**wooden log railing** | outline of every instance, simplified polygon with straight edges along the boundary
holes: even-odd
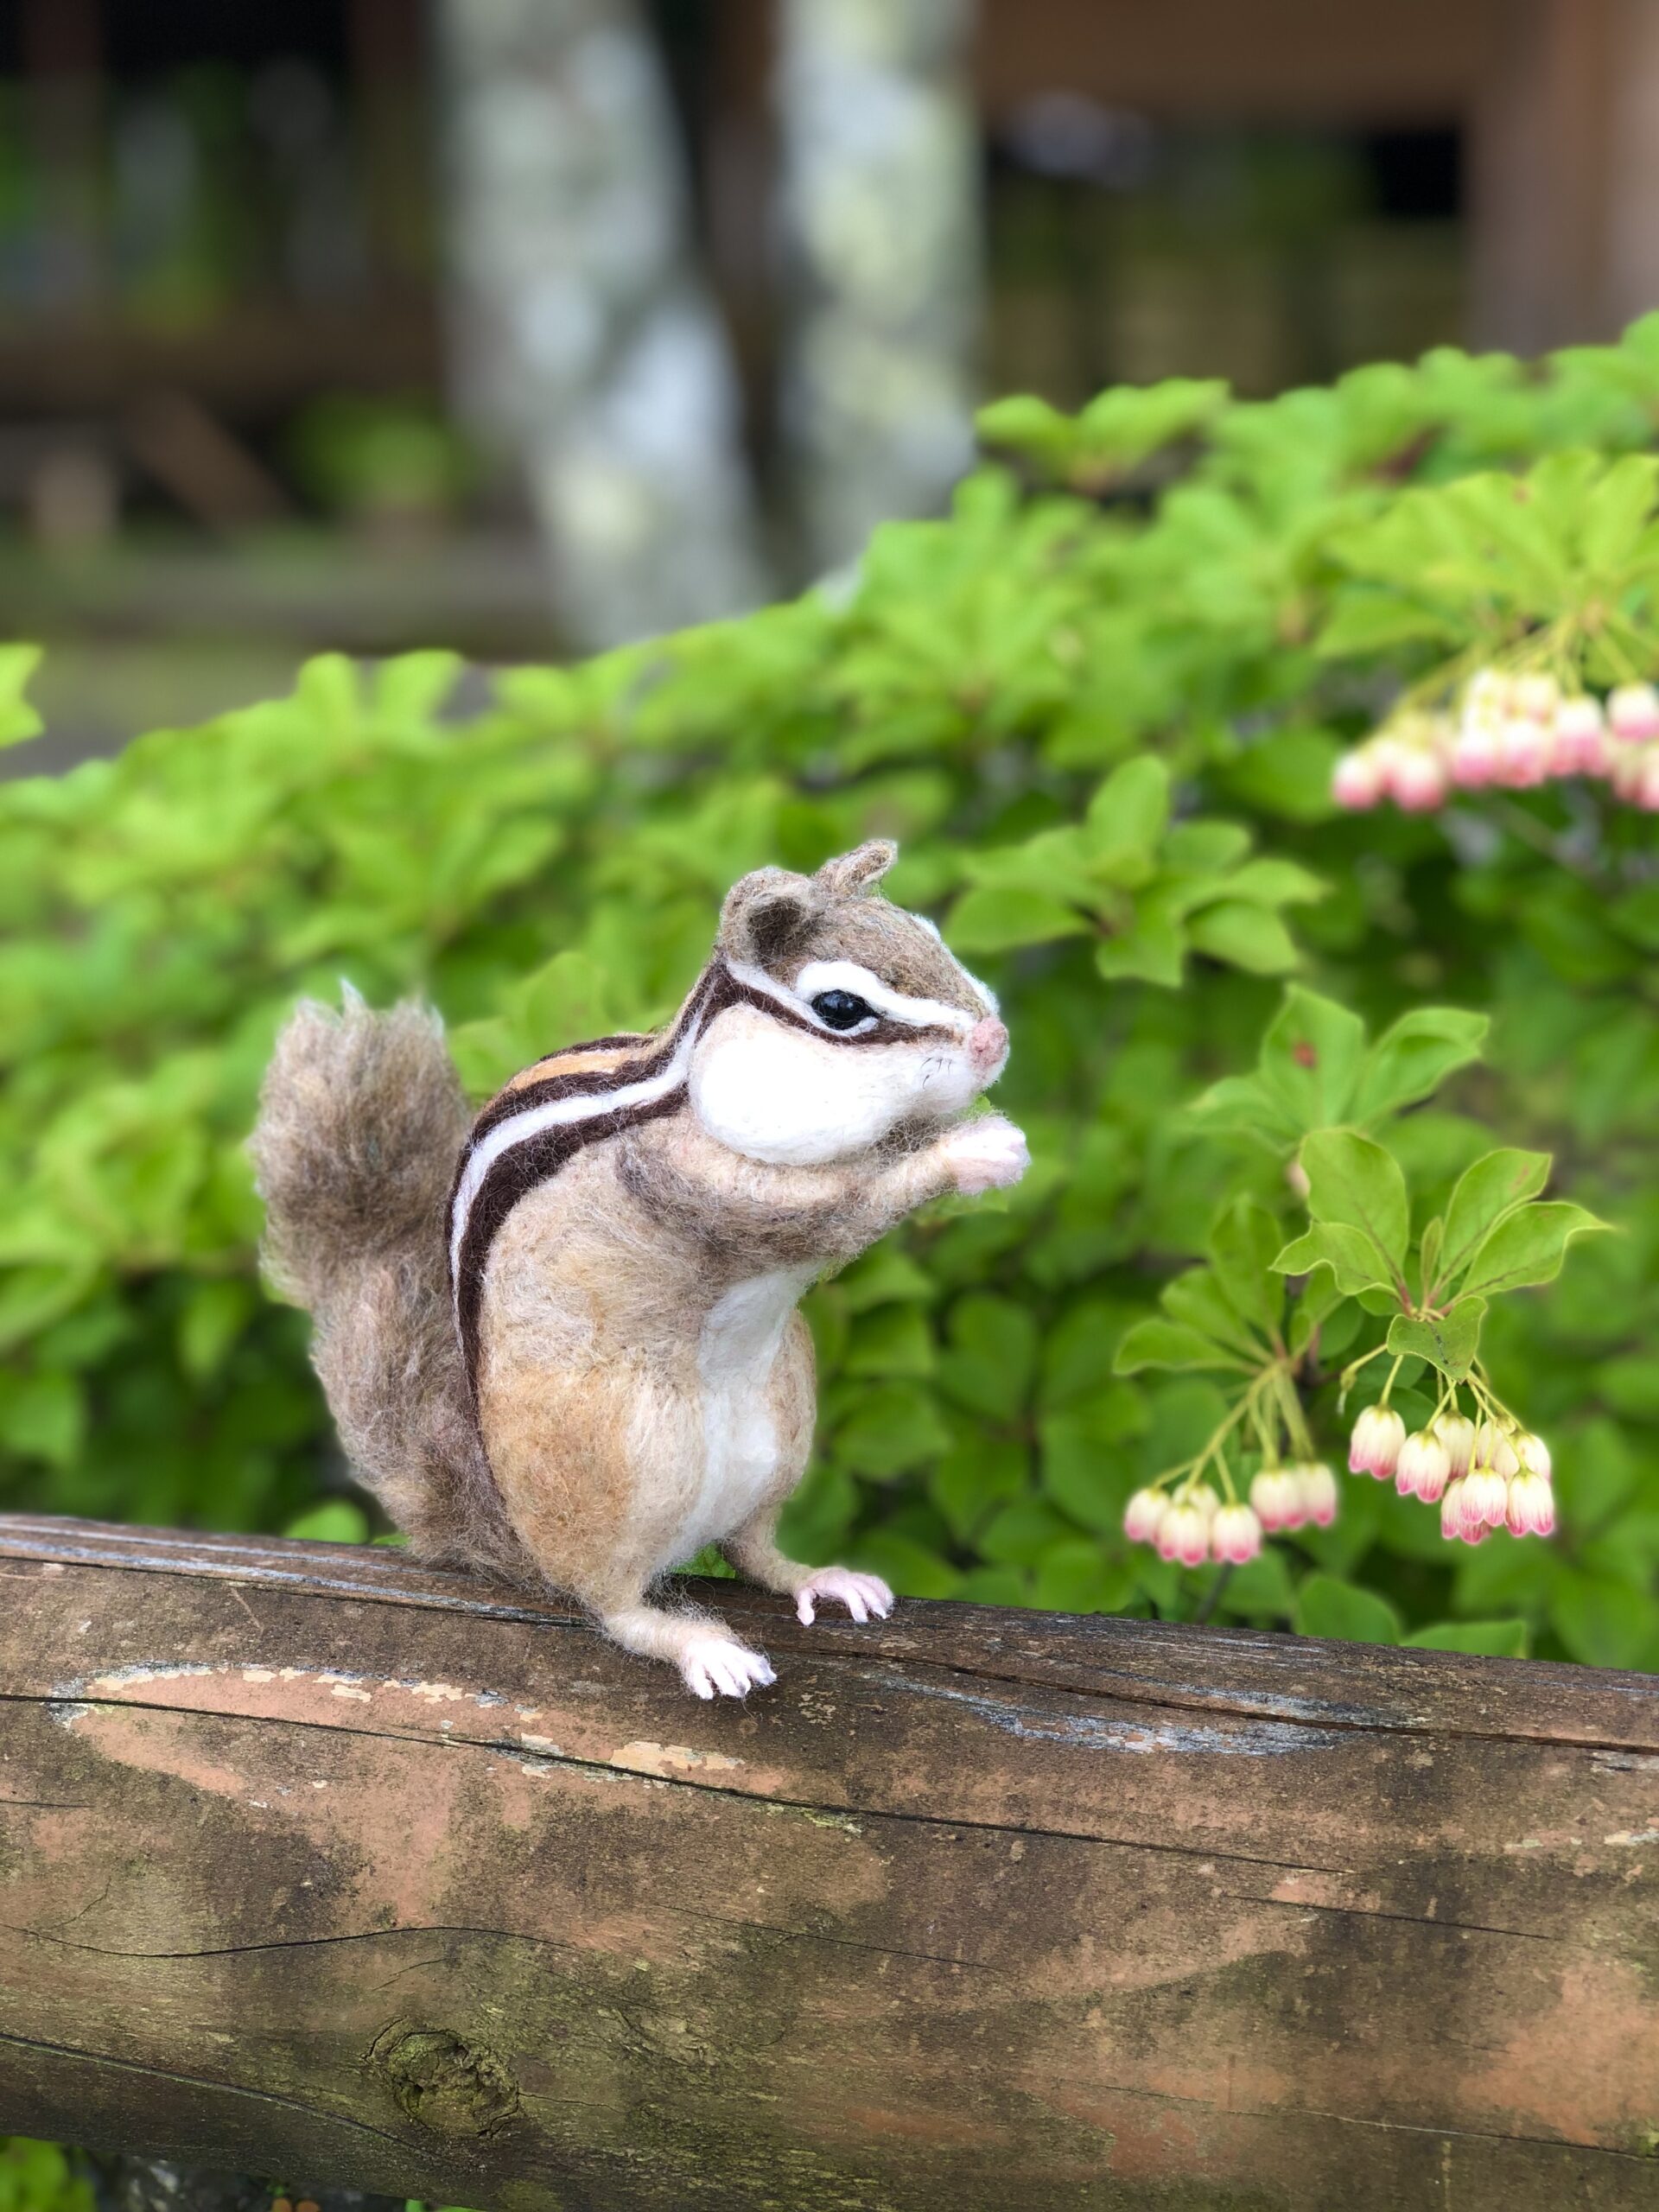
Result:
[[[906,1602],[885,1627],[797,1626],[784,1606],[728,1583],[699,1593],[774,1656],[778,1686],[744,1704],[702,1705],[562,1611],[372,1549],[0,1518],[0,2128],[266,2175],[517,2212],[803,2207],[892,2212],[1219,2206],[1288,2212],[1549,2212],[1659,2206],[1659,1700],[1645,1677],[1157,1624]]]

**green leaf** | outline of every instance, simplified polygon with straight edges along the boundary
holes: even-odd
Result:
[[[1281,1244],[1281,1232],[1275,1218],[1255,1201],[1242,1197],[1224,1211],[1212,1228],[1209,1249],[1217,1275],[1232,1306],[1251,1326],[1270,1337],[1277,1331],[1283,1313],[1284,1285],[1275,1278],[1274,1260]]]
[[[25,700],[22,694],[41,658],[41,648],[31,644],[0,645],[0,748],[8,747],[39,734],[43,726],[41,716]]]
[[[877,1480],[887,1480],[945,1450],[952,1440],[931,1395],[917,1383],[893,1382],[868,1388],[833,1437],[836,1457],[852,1470]]]
[[[1384,1265],[1382,1273],[1395,1282],[1402,1278],[1409,1233],[1409,1203],[1403,1175],[1395,1160],[1382,1146],[1350,1128],[1315,1131],[1304,1141],[1300,1156],[1309,1182],[1308,1210],[1315,1221],[1357,1228],[1369,1238]]]
[[[1586,501],[1580,541],[1585,561],[1594,569],[1619,571],[1634,552],[1651,511],[1659,479],[1659,463],[1649,454],[1628,454],[1613,462]]]
[[[1592,1666],[1649,1669],[1659,1656],[1659,1638],[1651,1596],[1610,1576],[1568,1572],[1557,1576],[1549,1599],[1549,1620],[1571,1657]]]
[[[1173,1319],[1238,1351],[1252,1361],[1259,1359],[1267,1349],[1252,1332],[1228,1296],[1215,1270],[1198,1266],[1173,1279],[1160,1293],[1160,1303]]]
[[[1419,1249],[1420,1279],[1426,1291],[1438,1281],[1445,1235],[1444,1217],[1435,1216],[1425,1225],[1421,1236]]]
[[[1214,880],[1224,877],[1246,857],[1252,843],[1250,831],[1242,824],[1210,819],[1186,819],[1175,823],[1164,842],[1162,858],[1167,871],[1195,880],[1189,885],[1189,900],[1213,898],[1220,887]]]
[[[1096,960],[1100,975],[1108,981],[1141,980],[1169,988],[1178,988],[1182,982],[1185,940],[1178,923],[1168,914],[1147,910],[1144,901],[1128,931],[1104,939],[1096,949]]]
[[[0,1372],[0,1446],[21,1457],[41,1459],[60,1468],[68,1465],[79,1451],[86,1433],[87,1408],[85,1386],[78,1376],[60,1370],[22,1375]]]
[[[935,1370],[935,1346],[925,1313],[917,1303],[894,1301],[855,1317],[849,1330],[842,1368],[846,1374],[862,1376],[905,1376],[925,1378]]]
[[[1031,1601],[1039,1608],[1073,1613],[1116,1612],[1129,1602],[1135,1592],[1135,1575],[1128,1564],[1109,1558],[1100,1545],[1085,1538],[1070,1536],[1049,1546],[1038,1560]]]
[[[1476,1250],[1463,1284],[1465,1295],[1497,1293],[1552,1281],[1559,1274],[1570,1242],[1578,1236],[1602,1231],[1609,1226],[1584,1208],[1564,1200],[1529,1204],[1502,1218]]]
[[[1388,592],[1351,590],[1340,597],[1316,640],[1315,651],[1321,658],[1368,657],[1420,640],[1444,640],[1458,637],[1458,626],[1434,608]]]
[[[1038,1320],[1027,1306],[992,1293],[975,1291],[960,1297],[951,1310],[948,1325],[949,1347],[940,1361],[940,1383],[958,1403],[993,1420],[1013,1421],[1026,1403],[1035,1370],[1039,1345]]]
[[[1187,936],[1193,950],[1253,974],[1279,975],[1298,964],[1300,954],[1281,917],[1269,908],[1224,898],[1196,912],[1188,922]]]
[[[1045,1499],[1033,1496],[1019,1497],[1000,1507],[981,1533],[978,1548],[983,1556],[997,1564],[1033,1567],[1053,1547],[1073,1534],[1065,1522]]]
[[[178,1336],[180,1363],[193,1381],[200,1382],[217,1373],[257,1309],[257,1294],[251,1283],[241,1277],[208,1279],[193,1285],[180,1319]]]
[[[1360,1077],[1351,1109],[1352,1120],[1367,1124],[1431,1094],[1450,1072],[1478,1057],[1490,1027],[1490,1016],[1449,1008],[1421,1008],[1400,1017],[1372,1047]]]
[[[1074,908],[1031,890],[976,886],[969,889],[952,906],[944,931],[951,946],[963,952],[972,953],[1002,950],[1087,932],[1088,925]]]
[[[1282,1249],[1272,1262],[1275,1272],[1284,1275],[1306,1275],[1324,1266],[1331,1268],[1337,1290],[1347,1297],[1375,1287],[1394,1295],[1394,1284],[1373,1240],[1360,1229],[1334,1223],[1318,1224]]]
[[[1440,1276],[1446,1283],[1454,1283],[1496,1224],[1519,1205],[1535,1197],[1547,1180],[1551,1165],[1550,1154],[1501,1147],[1476,1160],[1461,1176],[1454,1188],[1447,1209],[1444,1242],[1440,1256]]]
[[[337,1498],[325,1501],[303,1513],[288,1523],[283,1532],[289,1538],[350,1544],[365,1544],[369,1538],[369,1522],[362,1508],[351,1501]]]
[[[1217,1609],[1224,1617],[1259,1621],[1264,1618],[1287,1622],[1294,1611],[1294,1594],[1285,1551],[1278,1545],[1268,1544],[1255,1559],[1234,1568],[1227,1579]]]
[[[1127,854],[1150,854],[1162,840],[1170,821],[1169,769],[1155,755],[1144,754],[1122,763],[1096,791],[1085,814],[1085,829],[1090,859],[1098,871],[1108,874],[1115,862]]]
[[[1020,395],[996,401],[979,409],[975,418],[976,435],[983,446],[1026,455],[1052,470],[1063,468],[1078,443],[1077,422],[1038,397]]]
[[[1306,1132],[1344,1122],[1364,1056],[1365,1032],[1359,1017],[1343,1006],[1296,984],[1287,988],[1283,1005],[1263,1037],[1259,1062],[1261,1081],[1297,1128]]]
[[[1478,1352],[1486,1300],[1478,1295],[1462,1296],[1444,1315],[1430,1319],[1399,1313],[1391,1320],[1387,1338],[1388,1350],[1397,1356],[1426,1359],[1454,1382],[1465,1380]]]
[[[1247,1364],[1237,1354],[1191,1327],[1158,1316],[1150,1316],[1134,1325],[1120,1342],[1114,1362],[1114,1373],[1127,1376],[1150,1368],[1180,1370],[1211,1369],[1243,1370]]]
[[[1313,1273],[1302,1287],[1293,1307],[1287,1348],[1298,1358],[1307,1350],[1318,1330],[1322,1347],[1332,1356],[1345,1349],[1359,1325],[1359,1308],[1347,1303],[1334,1264]],[[1335,1230],[1312,1231],[1316,1236],[1342,1236],[1345,1232]],[[1281,1269],[1276,1259],[1274,1270],[1292,1274],[1300,1271],[1294,1267]]]
[[[1320,878],[1294,861],[1275,857],[1260,857],[1246,862],[1227,879],[1225,888],[1228,898],[1275,907],[1282,905],[1318,903],[1328,894],[1329,886]]]
[[[880,1575],[900,1595],[929,1598],[952,1598],[960,1592],[963,1582],[961,1573],[925,1544],[893,1529],[878,1529],[859,1535],[849,1543],[846,1555],[854,1566]]]
[[[1333,737],[1318,729],[1294,728],[1271,734],[1251,745],[1220,772],[1220,780],[1229,797],[1243,805],[1298,823],[1314,823],[1326,821],[1335,810],[1331,795],[1332,774],[1342,749]]]
[[[1440,1621],[1407,1634],[1402,1642],[1408,1647],[1459,1653],[1503,1657],[1526,1657],[1529,1647],[1529,1629],[1523,1618],[1463,1621]]]
[[[1397,1644],[1402,1637],[1402,1621],[1392,1605],[1377,1594],[1325,1572],[1307,1575],[1298,1590],[1294,1624],[1298,1635],[1380,1644]]]
[[[1023,1445],[1012,1440],[975,1434],[940,1457],[929,1479],[928,1494],[944,1515],[958,1542],[971,1543],[992,1508],[1026,1494],[1029,1485],[1028,1452]]]
[[[1277,1150],[1300,1134],[1288,1115],[1270,1093],[1260,1076],[1254,1076],[1224,1077],[1207,1089],[1186,1109],[1183,1118],[1210,1131],[1236,1131],[1257,1138]]]

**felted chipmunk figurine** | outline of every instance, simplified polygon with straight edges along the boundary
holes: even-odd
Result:
[[[1014,1183],[1028,1164],[1023,1135],[1001,1116],[960,1117],[1004,1066],[1009,1041],[992,995],[949,955],[933,926],[874,893],[896,848],[874,841],[805,876],[768,867],[742,879],[725,899],[714,955],[670,1027],[657,1035],[616,1035],[555,1053],[515,1077],[471,1125],[436,1016],[412,1005],[377,1015],[351,995],[341,1015],[302,1004],[278,1040],[252,1145],[268,1214],[267,1265],[277,1285],[315,1315],[314,1358],[350,1459],[423,1556],[556,1587],[582,1603],[624,1648],[674,1662],[696,1695],[739,1694],[774,1679],[770,1664],[704,1615],[652,1602],[658,1580],[711,1541],[753,1581],[793,1597],[806,1624],[820,1599],[839,1600],[857,1620],[889,1611],[893,1593],[874,1575],[794,1564],[773,1541],[779,1514],[807,1465],[816,1408],[812,1349],[797,1300],[824,1268],[851,1257],[925,1200]]]

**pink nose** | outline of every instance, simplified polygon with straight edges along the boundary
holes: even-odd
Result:
[[[1009,1044],[1008,1032],[1004,1023],[997,1018],[988,1017],[980,1021],[969,1034],[967,1043],[969,1055],[976,1071],[988,1076],[999,1069],[1007,1058]]]

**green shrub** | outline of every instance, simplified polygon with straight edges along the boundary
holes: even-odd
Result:
[[[95,2196],[90,2181],[71,2164],[73,2155],[54,2145],[18,2137],[0,2138],[0,2212],[94,2212]]]
[[[813,1295],[823,1370],[821,1448],[790,1532],[810,1556],[850,1555],[918,1593],[1229,1619],[1659,1667],[1659,1366],[1651,1359],[1659,1240],[1659,899],[1649,818],[1587,785],[1476,796],[1433,815],[1332,815],[1332,764],[1410,684],[1550,639],[1565,665],[1599,685],[1655,666],[1653,469],[1618,461],[1649,448],[1659,416],[1659,320],[1540,367],[1446,352],[1253,405],[1207,385],[1107,393],[1073,421],[1029,400],[987,410],[988,464],[963,486],[950,520],[880,531],[855,582],[737,622],[559,671],[518,671],[477,688],[442,653],[362,671],[315,661],[289,698],[137,741],[118,760],[0,788],[0,1156],[13,1195],[0,1223],[0,1434],[7,1504],[154,1521],[281,1528],[342,1484],[296,1317],[261,1294],[244,1139],[272,1032],[297,993],[429,991],[450,1019],[466,1077],[480,1090],[558,1041],[661,1017],[701,966],[724,887],[762,861],[807,867],[870,833],[902,839],[893,895],[940,914],[947,935],[1003,992],[1016,1051],[998,1099],[1032,1134],[1035,1167],[1017,1192],[918,1221]],[[1490,1384],[1554,1445],[1562,1528],[1555,1540],[1444,1545],[1426,1508],[1344,1475],[1341,1515],[1233,1573],[1183,1573],[1119,1532],[1128,1495],[1200,1447],[1275,1353],[1279,1249],[1310,1230],[1287,1169],[1299,1148],[1325,1228],[1344,1228],[1336,1154],[1302,1140],[1333,1122],[1364,1123],[1410,1190],[1392,1302],[1311,1250],[1287,1329],[1325,1332],[1293,1395],[1311,1448],[1331,1456],[1390,1363],[1371,1362],[1342,1417],[1333,1359],[1359,1359],[1423,1300],[1421,1238],[1465,1168],[1497,1144],[1554,1154],[1554,1189],[1611,1219],[1551,1291],[1492,1292],[1443,1333],[1402,1339],[1395,1396],[1419,1419],[1480,1340]],[[1357,1056],[1358,1021],[1377,1039],[1366,1090],[1308,1088],[1303,1021]],[[1224,1336],[1255,1301],[1254,1346],[1236,1372],[1193,1356],[1194,1314]],[[1519,1279],[1550,1274],[1578,1218],[1542,1209]],[[0,661],[0,734],[23,735],[25,655]],[[1247,1416],[1233,1427],[1241,1478],[1268,1446]]]

